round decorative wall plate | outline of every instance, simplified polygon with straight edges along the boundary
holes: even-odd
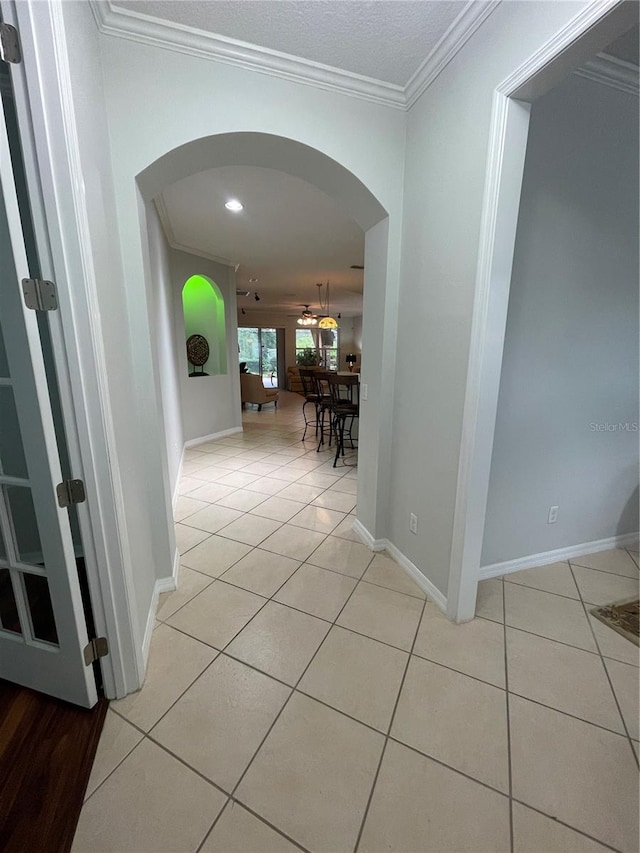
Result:
[[[209,347],[207,339],[203,336],[198,334],[194,334],[189,337],[186,342],[187,356],[189,362],[195,366],[200,367],[206,363],[209,357]]]

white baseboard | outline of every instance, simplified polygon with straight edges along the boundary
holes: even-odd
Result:
[[[419,569],[411,560],[407,557],[391,542],[387,539],[374,539],[372,535],[357,518],[353,524],[352,529],[365,545],[374,551],[381,551],[386,550],[393,559],[400,565],[416,584],[427,596],[434,603],[447,615],[447,598]]]
[[[387,541],[386,539],[375,540],[372,535],[357,518],[352,525],[353,531],[370,550],[375,551],[381,551],[385,549]]]
[[[178,549],[176,547],[174,555],[172,575],[173,576],[157,580],[156,585],[159,594],[175,591],[178,585],[178,580],[180,568],[180,554]]]
[[[175,515],[175,511],[179,494],[179,487],[182,476],[182,473],[184,461],[184,457],[186,446],[183,446],[183,448],[180,459],[177,472],[172,499],[172,507]]]
[[[159,600],[159,596],[164,593],[175,591],[177,587],[180,564],[180,555],[177,547],[174,556],[173,569],[172,576],[165,578],[156,580],[154,587],[146,624],[142,647],[142,656],[144,672],[146,672],[148,658],[152,635],[154,629],[156,616]]]
[[[541,566],[615,548],[622,548],[638,541],[639,533],[630,533],[548,551],[485,566],[480,568],[479,577],[482,580],[522,570]]]
[[[241,426],[221,431],[185,441],[184,447],[187,449],[209,441],[213,441],[222,438],[241,433],[243,433],[243,427]]]
[[[146,623],[142,646],[142,671],[140,674],[140,687],[142,687],[147,668],[150,647],[152,635],[155,624],[155,620],[160,592],[157,580],[153,592]]]

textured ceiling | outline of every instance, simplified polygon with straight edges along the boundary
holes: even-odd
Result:
[[[111,0],[113,6],[242,41],[389,83],[404,87],[466,5],[461,0],[296,0]]]
[[[249,289],[253,295],[238,299],[239,306],[259,310],[285,310],[289,313],[298,313],[303,302],[318,308],[316,281],[331,282],[331,309],[347,316],[362,313],[362,271],[350,270],[351,264],[363,264],[364,232],[325,194],[307,182],[274,170],[256,167],[232,166],[207,170],[173,184],[162,193],[161,207],[170,242],[240,264],[236,277],[238,290]],[[241,200],[245,209],[237,215],[225,210],[224,203],[231,197]],[[260,294],[261,300],[257,304],[253,298],[254,290]],[[249,283],[248,278],[258,278],[258,284]]]

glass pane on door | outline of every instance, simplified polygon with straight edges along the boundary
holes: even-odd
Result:
[[[260,333],[261,353],[262,357],[261,372],[264,384],[273,387],[277,386],[277,334],[275,328],[261,328]]]
[[[56,644],[58,643],[58,638],[47,577],[26,572],[22,575],[25,588],[33,636],[37,639]]]
[[[35,510],[30,488],[21,486],[6,486],[5,490],[8,500],[8,504],[14,533],[16,554],[18,561],[29,565],[38,566],[44,565],[40,538]]]
[[[8,378],[9,376],[8,362],[1,327],[0,329],[0,378]]]
[[[245,363],[247,371],[261,376],[266,387],[275,387],[278,383],[277,368],[278,364],[277,333],[275,328],[246,328],[238,328],[239,362]]]
[[[260,352],[259,329],[255,328],[238,328],[239,362],[246,364],[246,369],[249,373],[260,374]]]
[[[0,473],[10,476],[24,479],[28,477],[26,462],[23,447],[13,390],[10,385],[0,385],[0,410],[2,414],[0,418]]]
[[[22,634],[19,616],[14,592],[11,579],[11,574],[8,569],[2,568],[0,571],[0,628],[7,631],[18,634]]]

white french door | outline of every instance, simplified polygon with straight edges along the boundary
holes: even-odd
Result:
[[[30,276],[4,115],[0,109],[0,677],[90,708],[98,701],[93,666],[85,664],[83,652],[88,640],[68,510],[59,507],[56,488],[62,477],[36,313],[25,306],[21,282]]]

